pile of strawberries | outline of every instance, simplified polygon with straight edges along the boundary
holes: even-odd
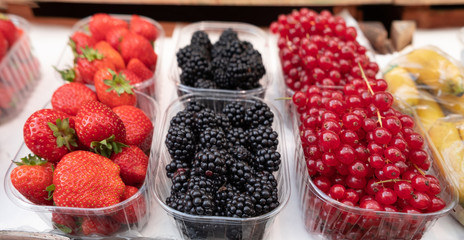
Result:
[[[38,110],[26,120],[23,130],[25,144],[33,154],[23,158],[12,171],[10,177],[14,188],[34,204],[78,208],[102,208],[112,206],[131,198],[129,202],[123,203],[121,208],[105,211],[105,215],[71,213],[64,210],[53,212],[52,220],[55,226],[66,233],[81,235],[98,234],[109,235],[120,229],[122,225],[136,223],[146,216],[147,202],[143,194],[137,194],[144,183],[149,161],[149,154],[154,128],[152,121],[140,108],[136,107],[136,101],[125,102],[123,94],[118,95],[116,88],[110,87],[118,78],[111,75],[109,70],[102,69],[107,75],[102,74],[101,84],[107,86],[104,92],[112,97],[100,96],[98,87],[96,93],[83,83],[76,82],[63,85],[54,92],[51,101],[52,108]]]
[[[70,69],[58,70],[64,80],[89,84],[94,84],[94,78],[99,69],[111,69],[114,75],[120,75],[124,81],[136,86],[140,83],[152,78],[156,67],[157,55],[154,50],[154,44],[159,35],[159,31],[157,27],[146,19],[137,15],[132,15],[129,22],[104,13],[100,13],[92,15],[88,24],[89,33],[81,31],[74,32],[70,38],[69,45],[72,49],[74,56],[74,66]]]

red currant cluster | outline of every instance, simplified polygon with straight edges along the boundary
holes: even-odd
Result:
[[[366,55],[366,48],[360,45],[356,40],[357,32],[354,27],[347,26],[345,21],[342,17],[334,16],[328,11],[324,10],[319,14],[312,10],[305,8],[298,10],[294,10],[291,14],[279,16],[277,21],[272,23],[270,27],[271,32],[279,35],[278,42],[279,54],[284,75],[284,81],[289,88],[295,91],[304,91],[310,86],[316,84],[321,84],[327,86],[343,85],[348,81],[361,77],[359,63],[364,70],[367,77],[374,77],[379,70],[378,66],[375,62],[371,62]]]
[[[414,130],[414,119],[392,108],[393,98],[391,94],[385,91],[387,86],[383,79],[371,79],[370,81],[366,80],[356,79],[345,85],[342,90],[323,88],[314,85],[309,87],[305,92],[298,91],[293,96],[293,101],[299,114],[300,125],[299,130],[308,171],[317,187],[332,198],[347,205],[379,211],[418,213],[433,212],[440,210],[445,207],[445,203],[438,195],[441,191],[440,184],[436,177],[423,173],[430,168],[429,156],[425,149],[423,137]]]

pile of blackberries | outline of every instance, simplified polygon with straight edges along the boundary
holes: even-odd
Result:
[[[250,42],[239,40],[237,33],[231,29],[226,29],[221,35],[219,39],[216,43],[212,44],[207,34],[203,31],[196,31],[191,38],[190,44],[180,49],[177,53],[177,62],[182,71],[180,78],[181,83],[185,85],[197,88],[238,90],[246,90],[255,89],[261,87],[259,81],[264,75],[266,71],[262,59],[261,55],[253,46]]]

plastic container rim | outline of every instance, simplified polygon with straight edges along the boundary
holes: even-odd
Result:
[[[181,212],[171,208],[161,199],[157,190],[159,181],[156,181],[154,192],[155,198],[160,205],[166,212],[169,215],[176,217],[180,217],[183,219],[191,219],[200,220],[206,222],[219,223],[218,221],[230,222],[239,224],[249,222],[267,221],[269,219],[277,215],[287,204],[290,198],[291,193],[288,164],[288,159],[286,149],[282,145],[280,153],[282,161],[281,162],[280,171],[282,171],[282,179],[285,180],[277,184],[284,184],[280,187],[286,190],[283,194],[282,199],[279,199],[279,206],[267,213],[262,215],[248,218],[238,218],[230,217],[194,215]],[[252,100],[256,100],[261,101],[267,104],[275,115],[275,119],[279,119],[279,134],[282,141],[278,142],[285,145],[285,135],[281,121],[282,117],[280,113],[273,104],[263,99],[253,96],[248,96],[245,98],[230,94],[217,94],[205,96],[198,93],[190,93],[178,98],[169,104],[166,111],[167,112],[175,106],[193,98],[218,100],[239,99],[239,101]],[[161,128],[168,127],[168,114],[164,114],[162,125]],[[157,166],[155,179],[166,176],[161,176],[159,169],[162,166]],[[163,141],[159,141],[158,149],[161,154],[162,148]],[[163,161],[159,160],[157,165],[160,165]]]

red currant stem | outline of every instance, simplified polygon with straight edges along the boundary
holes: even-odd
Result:
[[[287,35],[286,37],[288,49],[289,48],[292,52],[293,50],[290,43],[291,42],[288,37]]]
[[[374,95],[374,91],[372,89],[366,76],[360,63],[358,61],[358,65],[360,69],[363,80],[365,81],[369,91],[372,95]]]
[[[309,33],[306,33],[306,38],[308,38],[309,40],[310,36]]]
[[[377,110],[378,120],[378,121],[380,125],[380,127],[383,127],[382,120],[381,121],[382,117],[379,110]]]
[[[422,176],[425,176],[425,172],[424,174],[423,170],[421,170],[414,162],[413,164],[414,166],[419,172]]]
[[[277,101],[282,100],[292,100],[292,97],[280,97],[278,98],[273,99],[275,100],[279,100]]]
[[[385,180],[377,182],[374,183],[377,184],[381,184],[391,182],[395,182],[395,183],[399,181],[405,181],[411,183],[411,181],[409,180],[403,179],[399,179],[399,178],[397,179],[393,179]]]

